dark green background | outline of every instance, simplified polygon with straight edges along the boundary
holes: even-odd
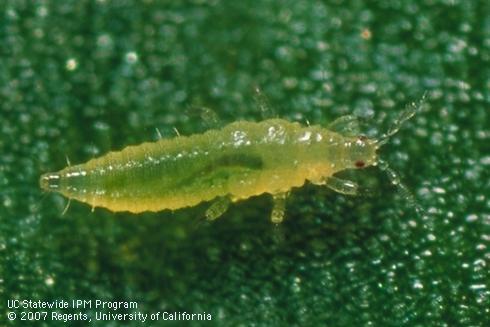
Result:
[[[489,196],[490,4],[485,0],[367,1],[204,1],[11,1],[0,3],[0,324],[4,325],[7,299],[93,299],[138,301],[141,311],[175,310],[212,313],[214,325],[311,326],[325,323],[331,326],[488,326],[490,311],[490,200]],[[280,117],[322,125],[346,113],[366,118],[365,133],[382,132],[409,102],[419,99],[425,90],[430,94],[421,111],[380,153],[399,173],[427,214],[418,217],[382,172],[372,168],[349,175],[374,191],[358,198],[346,197],[312,185],[294,191],[288,201],[287,220],[278,228],[269,223],[270,197],[259,197],[234,205],[223,218],[211,224],[200,220],[207,205],[171,212],[134,215],[110,212],[74,202],[64,216],[60,215],[67,200],[55,194],[44,195],[38,188],[39,174],[64,168],[66,155],[74,164],[128,145],[157,139],[156,127],[167,137],[172,137],[174,126],[184,135],[205,130],[193,107],[205,106],[214,109],[225,122],[241,119],[260,119],[260,111],[254,102],[253,85],[259,85]]]

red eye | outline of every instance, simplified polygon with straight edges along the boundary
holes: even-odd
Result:
[[[355,162],[355,166],[358,168],[363,168],[365,166],[365,162],[360,160]]]

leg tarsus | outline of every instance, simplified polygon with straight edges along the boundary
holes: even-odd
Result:
[[[273,206],[271,214],[271,222],[275,224],[278,224],[282,222],[284,218],[285,212],[285,207],[286,203],[287,193],[283,192],[285,193],[278,193],[273,195]]]
[[[322,183],[325,185],[336,192],[347,195],[357,195],[359,192],[359,186],[355,182],[348,180],[343,179],[336,177],[333,176],[326,178],[324,182]]]
[[[228,197],[220,197],[214,200],[214,201],[206,211],[205,215],[207,220],[211,221],[216,219],[223,215],[227,210],[228,209],[231,202],[230,198]]]

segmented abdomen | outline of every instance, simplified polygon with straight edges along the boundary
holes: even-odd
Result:
[[[296,123],[275,119],[259,123],[243,122],[232,123],[221,130],[209,131],[203,134],[165,140],[128,147],[118,152],[113,152],[84,164],[68,167],[60,172],[60,180],[59,191],[69,197],[97,206],[102,206],[114,211],[128,211],[135,212],[174,209],[195,205],[203,201],[208,201],[218,196],[230,196],[234,200],[245,198],[266,192],[275,193],[288,191],[292,187],[301,186],[306,179],[313,179],[333,174],[334,170],[328,154],[339,135],[325,131],[318,127],[303,127]]]

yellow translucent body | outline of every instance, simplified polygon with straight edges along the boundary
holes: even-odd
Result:
[[[358,151],[359,139],[346,137],[318,126],[305,126],[280,119],[270,119],[258,123],[241,121],[230,124],[219,130],[211,130],[201,134],[178,137],[127,147],[120,151],[111,153],[83,164],[68,167],[56,173],[45,174],[41,178],[41,186],[45,189],[56,191],[66,196],[89,204],[94,207],[104,207],[113,211],[127,211],[134,212],[172,210],[194,205],[220,197],[229,197],[233,202],[265,193],[275,194],[287,192],[292,188],[302,186],[307,180],[319,184],[338,171],[355,167],[355,158],[366,156]],[[375,148],[366,143],[361,146],[369,148],[367,153],[374,153]]]

